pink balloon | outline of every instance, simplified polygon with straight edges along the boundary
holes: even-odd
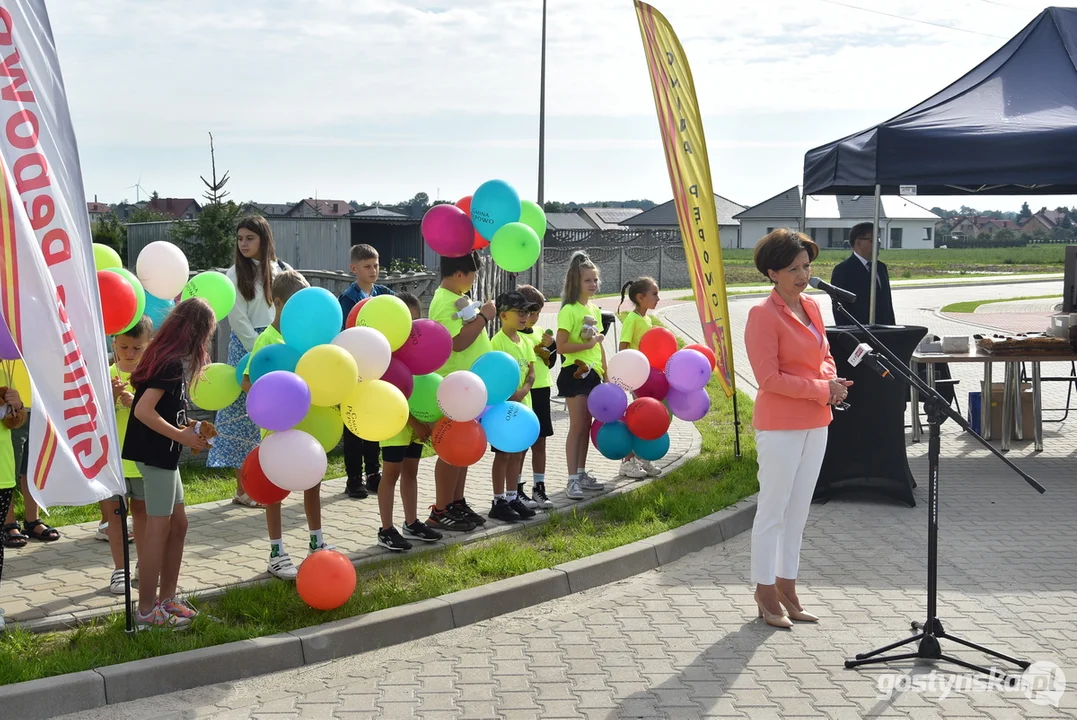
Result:
[[[650,397],[660,401],[665,400],[670,390],[670,386],[665,374],[660,370],[651,368],[648,380],[634,392],[637,398]]]
[[[597,441],[597,433],[604,423],[598,420],[593,420],[590,430],[590,435],[591,441],[593,445],[596,449],[598,448]]]
[[[395,357],[392,357],[389,366],[381,378],[383,380],[399,388],[406,398],[410,398],[414,388],[414,376],[408,367],[400,360]]]
[[[413,320],[411,334],[402,346],[393,353],[393,357],[401,361],[415,375],[423,375],[435,372],[447,362],[452,352],[452,337],[447,329],[437,322],[429,319]]]
[[[442,204],[431,207],[424,215],[421,225],[421,233],[426,242],[435,252],[445,257],[462,257],[473,250],[475,229],[468,215],[456,205]]]

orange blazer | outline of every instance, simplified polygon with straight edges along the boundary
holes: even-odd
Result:
[[[757,430],[798,430],[824,427],[830,424],[832,415],[829,399],[829,380],[836,377],[836,367],[831,354],[819,306],[813,298],[801,294],[801,302],[813,325],[822,334],[822,344],[812,331],[799,320],[775,290],[769,297],[750,310],[745,330],[746,350],[759,388],[754,407],[753,424]]]

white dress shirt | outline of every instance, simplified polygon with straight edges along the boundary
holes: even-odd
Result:
[[[257,328],[265,328],[272,324],[275,318],[275,309],[272,303],[267,303],[262,288],[262,275],[259,261],[255,260],[254,297],[248,301],[239,292],[234,264],[226,272],[226,276],[237,286],[236,302],[228,317],[231,330],[236,334],[246,351],[250,352],[259,334]],[[280,265],[284,265],[284,271],[293,269],[285,263],[274,262],[270,271],[274,278],[282,272]]]

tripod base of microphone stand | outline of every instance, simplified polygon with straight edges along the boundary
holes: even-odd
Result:
[[[854,660],[845,660],[845,667],[851,669],[864,665],[915,659],[939,660],[997,678],[1007,683],[1015,683],[1019,678],[1001,671],[980,666],[943,653],[940,640],[948,640],[1016,665],[1023,670],[1029,667],[1030,663],[984,647],[947,633],[938,618],[932,618],[929,631],[924,623],[914,622],[910,625],[917,634],[892,644],[864,653],[857,654]],[[914,642],[918,643],[916,652],[887,655],[882,654]]]

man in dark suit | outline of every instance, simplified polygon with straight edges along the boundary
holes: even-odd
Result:
[[[853,254],[834,268],[830,283],[853,293],[858,297],[854,303],[845,305],[845,309],[862,324],[869,325],[869,318],[871,283],[871,267],[873,244],[875,237],[873,223],[868,222],[855,225],[850,232],[850,238]],[[879,260],[878,265],[875,307],[875,325],[895,325],[895,317],[887,266]],[[839,325],[852,324],[850,320],[835,307],[834,311],[835,323]]]

